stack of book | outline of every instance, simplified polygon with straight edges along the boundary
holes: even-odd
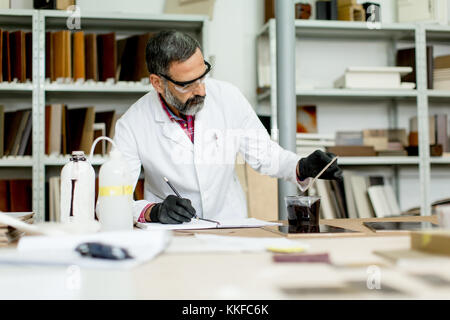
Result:
[[[334,146],[335,142],[334,135],[330,134],[319,134],[301,133],[297,133],[296,144],[297,150],[297,154],[303,157],[306,157],[312,153],[317,150],[325,151],[327,147]]]
[[[114,111],[95,112],[95,107],[89,107],[70,109],[65,105],[61,104],[53,104],[46,106],[45,114],[45,125],[46,130],[45,137],[45,154],[54,156],[70,154],[73,151],[83,151],[87,154],[89,154],[94,139],[99,136],[103,136],[114,137],[115,124],[120,116]],[[111,146],[99,143],[94,153],[104,155],[109,153]]]
[[[73,32],[66,30],[54,32],[46,32],[46,79],[52,82],[61,82],[65,83],[91,81],[113,82],[120,81],[148,81],[148,73],[146,65],[145,52],[146,45],[152,34],[150,33],[140,34],[117,40],[115,32],[104,34],[85,34],[83,31]]]
[[[410,67],[348,67],[343,76],[336,80],[334,84],[335,88],[352,89],[415,89],[415,83],[405,82],[401,81],[402,76],[412,72],[414,70]]]
[[[16,241],[24,234],[24,233],[14,228],[0,223],[0,247],[7,246]],[[26,212],[22,213],[16,212],[18,213],[4,213],[9,216],[20,220],[27,223],[31,224],[35,221],[33,218],[34,214],[30,212]]]
[[[0,82],[19,82],[23,83],[32,81],[32,32],[25,32],[21,30],[12,32],[0,29]]]
[[[432,156],[440,156],[447,155],[450,151],[450,145],[448,129],[448,118],[447,114],[437,114],[429,116],[429,132],[430,154]],[[418,142],[419,138],[418,129],[418,121],[417,116],[413,116],[415,117],[410,118],[410,127],[409,140],[408,155],[414,156],[418,156]]]
[[[321,217],[325,219],[354,218],[364,218],[394,216],[400,215],[401,213],[398,202],[392,187],[387,183],[387,179],[382,176],[363,176],[351,171],[344,170],[343,177],[343,184],[336,181],[322,180],[317,180],[314,188],[315,193],[321,197]]]
[[[450,90],[450,55],[445,55],[447,56],[442,56],[434,58],[434,68],[433,77],[434,85],[434,89],[439,90]]]
[[[402,129],[367,129],[362,131],[340,131],[336,132],[335,147],[326,147],[327,151],[331,152],[339,156],[349,157],[356,156],[362,157],[385,156],[407,156],[406,147],[408,147],[406,130]]]
[[[5,112],[5,107],[0,105],[0,158],[4,156],[23,156],[32,154],[32,114],[31,109],[20,110],[16,111]]]

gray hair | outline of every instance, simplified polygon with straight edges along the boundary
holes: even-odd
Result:
[[[148,70],[150,74],[161,74],[168,75],[169,67],[172,62],[183,62],[187,60],[196,52],[197,48],[201,49],[199,42],[195,39],[187,34],[173,30],[168,31],[162,31],[158,33],[149,40],[146,47],[146,61]]]

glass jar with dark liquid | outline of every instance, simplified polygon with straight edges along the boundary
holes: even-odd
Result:
[[[320,197],[296,196],[289,196],[285,198],[288,214],[289,229],[289,233],[320,233],[319,223]]]

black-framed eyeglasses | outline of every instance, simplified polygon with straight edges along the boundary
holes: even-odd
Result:
[[[204,79],[211,70],[212,68],[210,64],[205,60],[204,60],[206,67],[206,71],[199,77],[195,79],[187,81],[179,82],[181,81],[176,81],[172,79],[168,76],[163,74],[159,74],[159,76],[160,76],[171,82],[177,86],[182,88],[183,89],[196,82],[202,82],[205,80]]]

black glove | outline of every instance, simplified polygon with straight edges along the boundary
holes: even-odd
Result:
[[[305,158],[300,159],[299,164],[299,179],[303,181],[307,178],[314,177],[321,172],[326,165],[336,156],[333,153],[317,150]],[[337,160],[318,178],[321,179],[330,180],[334,180],[343,181],[342,170],[338,167]]]
[[[152,222],[159,222],[165,224],[180,224],[184,222],[190,222],[194,216],[196,211],[192,206],[189,199],[180,198],[174,195],[169,195],[164,201],[153,206],[150,213],[150,218]]]

